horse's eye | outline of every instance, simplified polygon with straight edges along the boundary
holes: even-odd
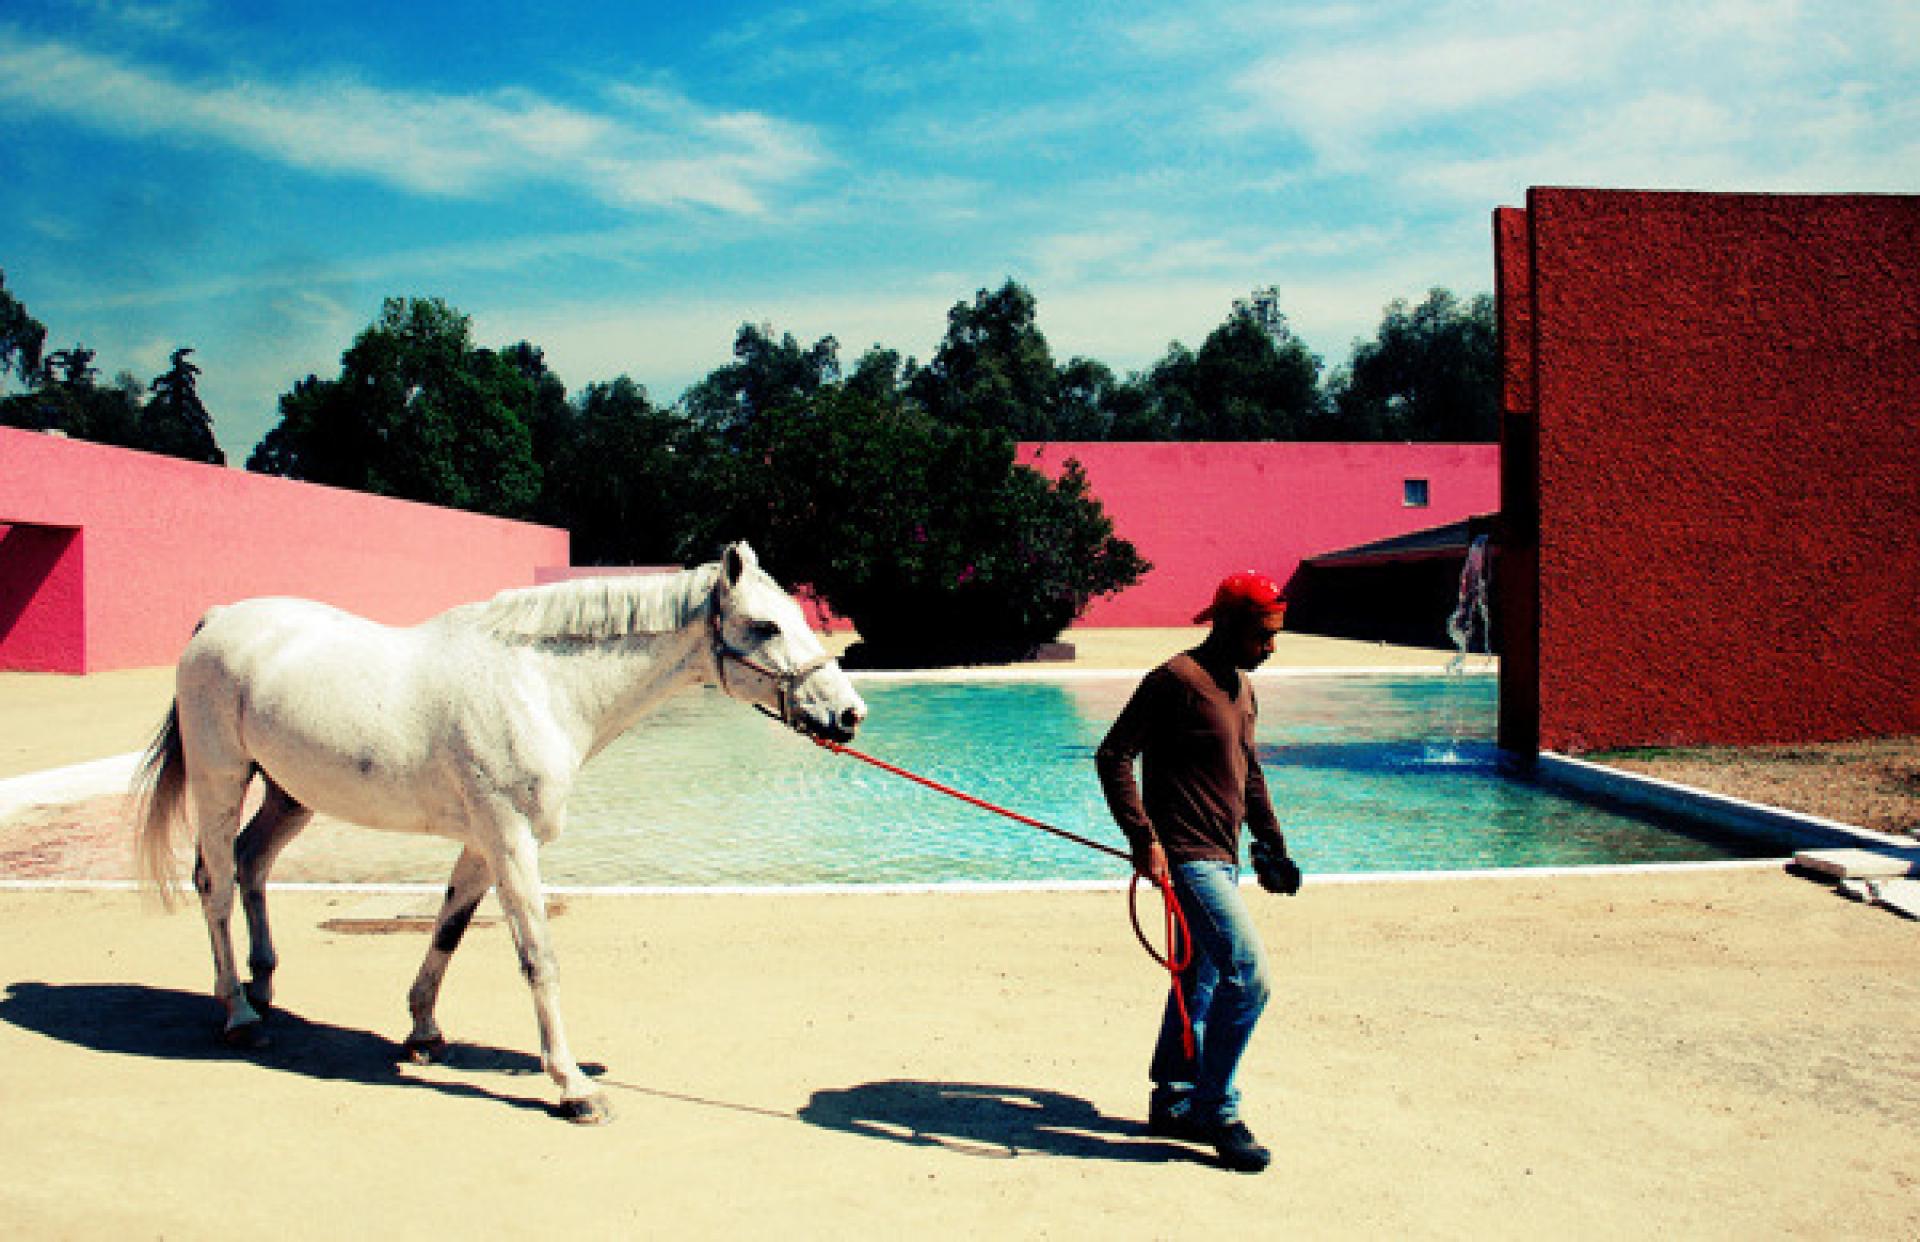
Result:
[[[780,636],[781,630],[777,623],[766,621],[757,621],[750,624],[748,628],[751,636],[758,641],[769,641]]]

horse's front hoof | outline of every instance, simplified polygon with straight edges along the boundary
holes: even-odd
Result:
[[[555,1108],[556,1115],[576,1124],[587,1125],[608,1124],[613,1118],[610,1102],[604,1092],[596,1092],[591,1095],[573,1099],[564,1099]]]
[[[254,980],[245,984],[244,989],[248,1002],[263,1017],[271,1007],[273,998],[273,988],[270,980]]]
[[[239,1051],[256,1051],[264,1049],[270,1045],[270,1041],[261,1022],[256,1020],[236,1024],[225,1029],[222,1036],[223,1042],[228,1048]]]
[[[449,1042],[443,1036],[435,1036],[428,1039],[407,1039],[402,1047],[408,1060],[415,1065],[423,1065],[437,1064],[446,1060],[449,1049]]]

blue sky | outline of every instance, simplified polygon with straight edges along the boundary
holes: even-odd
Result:
[[[337,376],[340,355],[388,296],[441,296],[472,317],[479,344],[535,341],[571,390],[626,373],[664,400],[727,359],[739,323],[763,322],[807,340],[833,333],[848,363],[876,342],[926,360],[941,337],[948,307],[1011,276],[1029,285],[1057,356],[1094,356],[1123,372],[1149,366],[1175,338],[1195,346],[1252,287],[1277,284],[1293,328],[1333,367],[1375,329],[1386,302],[1442,284],[1464,294],[1491,288],[1490,211],[1537,184],[1773,191],[1920,192],[1920,4],[1883,2],[1320,3],[1226,0],[1104,5],[1039,0],[493,4],[11,0],[0,12],[0,270],[58,347],[86,343],[105,373],[160,374],[173,347],[193,346],[222,443],[237,464],[276,418],[275,398],[306,373]]]

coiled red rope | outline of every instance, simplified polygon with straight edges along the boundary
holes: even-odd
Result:
[[[1182,1023],[1183,1049],[1190,1060],[1196,1055],[1193,1023],[1186,1004],[1182,976],[1191,964],[1193,947],[1185,917],[1169,879],[1157,880],[1164,902],[1167,951],[1163,954],[1154,947],[1143,927],[1138,912],[1137,891],[1144,876],[1135,868],[1128,892],[1129,915],[1135,935],[1148,955],[1169,973],[1174,1001]],[[1133,867],[1132,857],[1126,852],[993,803],[826,738],[815,736],[812,740],[829,751],[854,758],[886,772],[965,803],[1119,859]]]

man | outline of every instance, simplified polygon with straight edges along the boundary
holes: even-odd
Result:
[[[1247,1173],[1265,1169],[1271,1158],[1238,1115],[1237,1068],[1269,995],[1260,943],[1238,889],[1240,824],[1251,827],[1256,874],[1268,891],[1297,892],[1301,876],[1289,858],[1254,750],[1256,700],[1245,674],[1270,657],[1286,611],[1279,587],[1266,575],[1247,570],[1222,580],[1209,607],[1194,619],[1212,626],[1201,645],[1164,663],[1144,677],[1095,755],[1100,779],[1115,820],[1128,837],[1137,871],[1157,884],[1170,880],[1193,942],[1192,960],[1181,978],[1192,1022],[1196,1055],[1186,1056],[1178,997],[1170,994],[1151,1065],[1150,1129],[1154,1134],[1212,1144],[1226,1167]],[[1133,774],[1135,757],[1143,758],[1144,800]]]

